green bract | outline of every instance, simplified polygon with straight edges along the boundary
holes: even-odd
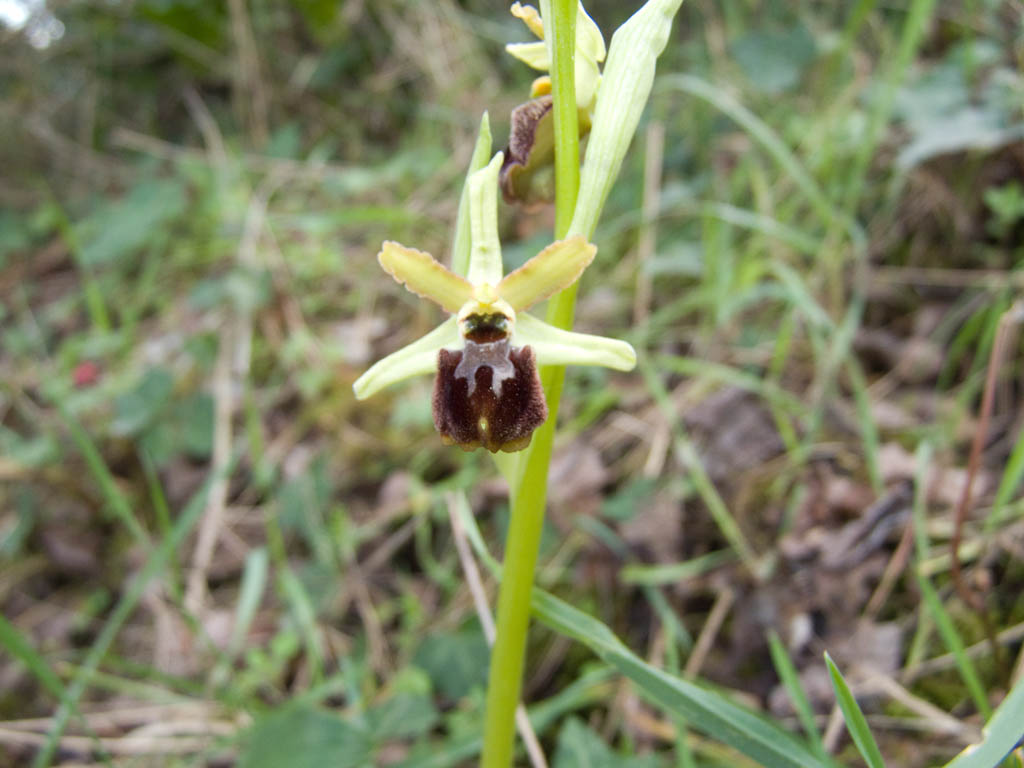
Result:
[[[650,0],[614,32],[594,108],[591,132],[581,173],[579,191],[573,220],[568,232],[589,238],[593,233],[605,201],[621,167],[623,159],[635,132],[652,87],[657,59],[667,44],[673,18],[683,0]]]

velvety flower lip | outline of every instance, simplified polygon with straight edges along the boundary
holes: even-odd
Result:
[[[523,312],[529,307],[574,284],[593,259],[597,249],[580,235],[553,243],[516,270],[504,275],[497,229],[497,180],[504,156],[499,151],[490,163],[469,178],[469,211],[472,249],[466,277],[455,274],[427,253],[386,240],[378,256],[381,267],[413,293],[436,303],[452,315],[428,334],[377,362],[352,385],[357,399],[364,399],[395,383],[415,375],[437,373],[434,397],[435,423],[444,441],[470,449],[483,446],[489,450],[519,450],[527,446],[533,430],[546,419],[547,413],[536,365],[600,365],[619,370],[631,370],[637,361],[633,348],[623,341],[558,329]]]

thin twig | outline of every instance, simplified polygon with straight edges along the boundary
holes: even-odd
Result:
[[[902,671],[900,675],[900,680],[904,685],[908,685],[925,676],[950,669],[956,664],[956,656],[952,653],[948,653],[928,659]],[[996,639],[1000,645],[1009,645],[1024,639],[1024,622],[997,633]],[[969,646],[964,652],[968,658],[975,659],[982,657],[990,650],[990,641],[986,639]]]
[[[493,647],[496,635],[495,623],[490,610],[482,579],[456,508],[458,502],[454,493],[448,493],[447,505],[457,551],[473,599],[474,605],[488,644]],[[532,765],[536,768],[547,768],[548,764],[524,706],[520,701],[516,710],[516,724]]]
[[[936,706],[913,694],[889,676],[882,674],[876,674],[867,679],[857,692],[877,691],[905,707],[931,725],[934,731],[954,735],[966,745],[979,741],[981,737],[980,730],[976,727],[951,716]]]
[[[864,612],[865,616],[875,618],[888,598],[900,574],[905,570],[913,549],[913,519],[908,519],[898,546],[888,562],[877,587],[869,600]]]
[[[684,671],[684,677],[691,679],[697,676],[702,666],[735,599],[735,591],[730,587],[726,587],[719,594],[695,644],[694,648],[687,661]]]
[[[834,754],[837,750],[840,738],[845,729],[845,721],[837,703],[830,713],[822,739],[823,746],[828,754]]]

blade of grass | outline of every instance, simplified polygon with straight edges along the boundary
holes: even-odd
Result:
[[[839,227],[848,232],[851,241],[858,252],[864,249],[867,239],[861,227],[848,215],[836,208],[775,131],[756,115],[733,98],[727,91],[693,75],[675,74],[660,78],[656,87],[681,91],[702,99],[729,117],[757,141],[792,179],[824,223]]]
[[[661,586],[688,581],[720,566],[734,561],[737,555],[731,550],[725,549],[710,552],[683,562],[651,565],[637,564],[626,565],[620,570],[619,577],[623,583],[647,586]]]
[[[813,710],[802,685],[797,671],[786,649],[775,631],[771,630],[768,635],[769,648],[774,667],[785,688],[796,713],[814,751],[823,761],[827,761],[829,757],[816,724]]]
[[[983,686],[972,662],[965,650],[965,645],[952,620],[927,577],[923,573],[922,564],[926,561],[929,548],[926,526],[926,508],[927,486],[933,446],[927,441],[921,441],[916,452],[915,493],[912,510],[917,561],[914,571],[924,599],[924,608],[937,627],[946,647],[954,656],[958,670],[979,711],[986,717],[992,713]],[[923,648],[918,638],[923,638],[924,624],[919,627],[912,647],[913,653],[907,656],[912,659],[917,657]]]
[[[773,723],[731,702],[726,696],[669,674],[640,659],[623,644],[605,624],[547,593],[535,588],[532,601],[534,612],[541,621],[556,631],[582,643],[606,662],[614,666],[635,683],[640,694],[666,711],[683,717],[690,726],[706,733],[770,768],[788,768],[798,766],[823,766],[823,762],[802,743]]]
[[[1004,469],[991,510],[986,518],[984,526],[986,533],[991,533],[1002,519],[1004,507],[1008,504],[1011,498],[1024,479],[1024,430],[1018,438]]]
[[[144,528],[135,515],[130,504],[118,487],[113,476],[103,460],[99,451],[83,427],[62,403],[57,403],[58,410],[71,435],[72,440],[78,449],[112,513],[123,524],[139,545],[147,551],[152,547],[149,537]]]
[[[674,448],[680,461],[686,468],[696,491],[704,503],[722,534],[750,573],[756,578],[759,574],[758,559],[721,497],[704,468],[699,456],[693,447],[661,381],[649,362],[641,356],[638,366],[652,395],[675,434]]]
[[[858,750],[870,768],[885,768],[885,764],[873,735],[860,708],[842,675],[826,651],[825,659],[839,706],[848,730]]]
[[[27,638],[11,623],[2,615],[0,615],[0,647],[5,648],[12,658],[21,662],[42,685],[44,689],[59,699],[63,697],[65,691],[63,683],[47,662],[35,649]]]
[[[44,183],[44,188],[55,215],[54,222],[72,257],[81,277],[83,297],[90,320],[94,329],[101,334],[110,332],[112,326],[108,310],[103,298],[103,292],[92,268],[82,257],[82,247],[74,226],[67,213],[51,190]]]
[[[768,379],[738,370],[730,366],[690,357],[664,355],[654,358],[657,369],[692,377],[712,380],[756,394],[771,406],[777,408],[792,417],[802,417],[806,412],[806,403]]]
[[[863,371],[855,356],[849,356],[846,361],[846,367],[856,407],[861,437],[868,474],[873,490],[880,495],[884,490],[884,486],[879,457],[879,435],[872,413],[870,397],[868,393],[867,384]]]
[[[880,94],[871,115],[866,138],[857,144],[857,152],[846,175],[848,180],[841,207],[847,216],[852,216],[860,199],[868,173],[869,166],[892,114],[898,90],[905,78],[908,69],[922,41],[935,5],[935,0],[913,0],[903,27],[895,57],[885,73]]]
[[[313,685],[323,680],[323,664],[324,656],[316,621],[316,611],[312,600],[303,584],[291,569],[286,566],[281,572],[279,578],[279,586],[304,639],[310,667],[310,674]]]
[[[259,548],[252,551],[247,555],[241,580],[232,631],[226,651],[211,674],[211,687],[216,688],[222,685],[227,679],[231,663],[236,659],[243,646],[244,641],[263,596],[267,580],[269,558],[266,548]]]
[[[990,717],[992,712],[984,686],[971,659],[966,652],[965,644],[952,619],[931,583],[926,577],[918,573],[917,579],[925,604],[933,618],[946,647],[954,656],[957,668],[979,712],[986,718]]]

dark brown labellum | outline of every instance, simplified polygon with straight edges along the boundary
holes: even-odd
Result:
[[[480,343],[467,337],[463,351],[440,350],[433,400],[433,412],[435,425],[444,443],[458,445],[467,451],[482,447],[494,452],[501,451],[512,452],[524,449],[530,442],[533,431],[547,419],[547,407],[536,366],[533,350],[529,347],[512,347],[506,337]]]

